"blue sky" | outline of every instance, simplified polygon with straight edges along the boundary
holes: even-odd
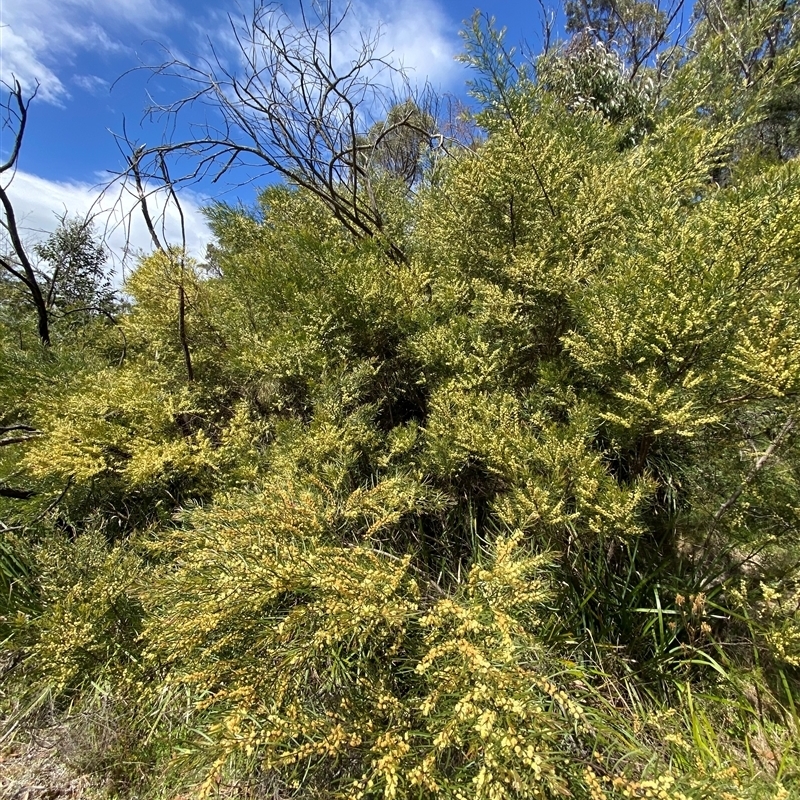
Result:
[[[123,162],[110,131],[121,131],[124,117],[130,134],[141,141],[157,141],[159,133],[140,122],[150,93],[164,90],[135,67],[163,61],[163,47],[190,57],[204,50],[206,37],[222,36],[227,29],[226,14],[252,7],[250,3],[167,0],[0,0],[0,77],[7,81],[14,73],[28,89],[39,81],[39,94],[32,106],[19,169],[9,193],[23,219],[27,236],[33,239],[55,226],[55,215],[66,211],[84,213],[97,197],[99,185]],[[476,3],[453,0],[354,0],[350,14],[358,25],[370,30],[380,25],[384,36],[383,45],[420,80],[427,79],[441,90],[462,94],[467,71],[453,60],[461,47],[458,35],[463,20],[471,16]],[[497,1],[480,7],[509,28],[508,40],[513,45],[525,36],[535,48],[539,29],[536,0]],[[190,218],[189,247],[201,256],[208,234],[198,210],[206,196],[187,192],[183,201]],[[111,235],[112,247],[119,251],[123,238],[130,236],[134,247],[147,248],[148,242],[141,224],[134,218],[132,229],[117,227]],[[255,187],[244,187],[226,198],[252,202]],[[1,151],[7,152],[8,140],[0,142]]]

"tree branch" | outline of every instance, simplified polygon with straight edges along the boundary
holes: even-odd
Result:
[[[233,39],[241,55],[242,74],[235,74],[210,43],[210,57],[194,64],[173,56],[161,65],[149,67],[153,75],[178,78],[194,87],[188,95],[170,104],[152,106],[148,113],[168,120],[171,126],[196,103],[203,105],[204,122],[198,124],[199,136],[182,142],[166,141],[151,148],[135,148],[127,170],[144,210],[145,178],[159,176],[171,193],[183,182],[198,180],[213,170],[215,182],[236,166],[255,158],[270,170],[319,197],[354,238],[377,238],[393,261],[406,261],[401,245],[388,236],[357,145],[391,92],[380,76],[387,74],[405,80],[403,72],[377,53],[379,35],[366,35],[349,63],[338,66],[334,39],[341,35],[347,10],[335,14],[332,0],[300,4],[300,22],[293,21],[276,5],[259,0],[249,15],[241,20],[229,17]],[[163,173],[167,157],[190,157],[196,167],[189,175],[167,180]],[[154,220],[145,221],[158,250],[166,247],[156,234]],[[412,127],[413,120],[410,116],[397,127]],[[413,96],[405,83],[408,98]]]
[[[12,499],[26,500],[36,496],[36,492],[32,490],[26,490],[3,486],[0,486],[0,497]]]
[[[2,447],[34,440],[39,432],[35,432],[37,433],[28,436],[12,437],[4,439],[0,439],[0,447]]]
[[[26,102],[23,98],[20,82],[15,78],[12,85],[2,82],[2,86],[9,94],[6,106],[7,117],[18,120],[13,137],[13,144],[9,156],[0,166],[0,176],[9,171],[12,177],[5,186],[0,181],[0,202],[4,217],[3,224],[8,234],[15,257],[21,269],[14,268],[7,258],[0,258],[0,266],[24,284],[27,288],[37,313],[38,333],[41,342],[48,347],[50,343],[49,320],[46,302],[34,270],[21,239],[14,209],[7,192],[8,187],[15,171],[26,128],[29,106],[38,91],[38,85]]]

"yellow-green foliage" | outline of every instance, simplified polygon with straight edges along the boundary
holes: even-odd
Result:
[[[520,534],[500,538],[448,597],[412,567],[409,556],[398,558],[362,543],[343,547],[332,534],[338,515],[320,491],[291,484],[190,514],[186,531],[174,533],[160,545],[180,554],[180,569],[168,565],[147,594],[148,622],[143,633],[145,664],[169,669],[165,681],[176,691],[190,686],[203,732],[208,789],[235,764],[252,758],[288,788],[304,783],[332,797],[486,797],[547,797],[567,787],[567,770],[554,753],[569,736],[589,734],[580,703],[548,679],[537,637],[538,609],[550,595],[541,575],[547,561],[527,553]],[[365,504],[361,492],[346,505]]]
[[[29,475],[63,487],[66,483],[75,489],[77,496],[94,498],[89,502],[105,502],[117,511],[119,526],[138,504],[142,514],[155,513],[161,505],[166,513],[182,498],[203,498],[222,486],[246,485],[256,480],[259,461],[259,442],[266,432],[263,424],[253,418],[248,405],[238,402],[222,419],[193,386],[175,381],[161,365],[138,362],[77,377],[40,409],[34,420],[43,434],[29,444],[20,463]]]
[[[22,615],[15,623],[20,629],[25,655],[31,666],[31,676],[45,685],[54,696],[111,676],[118,681],[137,676],[140,645],[138,637],[142,614],[139,592],[147,571],[138,555],[125,546],[108,547],[101,533],[91,532],[83,535],[73,543],[62,535],[51,535],[34,550],[34,562],[37,572],[36,589],[44,611],[31,621]]]
[[[440,158],[412,194],[387,181],[379,190],[386,230],[407,259],[389,258],[384,234],[358,241],[314,194],[297,187],[271,187],[254,210],[216,206],[207,212],[217,239],[208,272],[176,250],[144,258],[126,285],[134,302],[119,323],[128,343],[126,359],[111,358],[110,335],[81,357],[23,346],[0,323],[0,378],[15,364],[39,365],[18,388],[1,386],[9,423],[24,419],[39,431],[2,461],[3,474],[29,483],[39,500],[13,533],[35,554],[30,617],[20,623],[23,675],[79,707],[95,678],[135,705],[146,774],[170,774],[163,795],[256,793],[283,798],[446,800],[789,797],[800,777],[796,702],[800,641],[797,601],[800,512],[800,289],[800,166],[746,144],[757,120],[745,102],[724,112],[697,110],[698,75],[681,72],[634,142],[628,128],[523,79],[483,113],[487,141]]]
[[[522,533],[497,540],[488,563],[476,562],[454,597],[438,600],[420,621],[424,633],[422,655],[414,671],[424,678],[426,692],[419,709],[424,718],[423,735],[431,738],[429,747],[410,773],[410,785],[420,784],[431,796],[488,798],[545,797],[568,793],[564,766],[554,754],[571,737],[589,733],[580,699],[570,695],[547,678],[547,665],[536,637],[539,620],[537,610],[549,594],[540,574],[545,561],[520,552]],[[469,754],[466,762],[459,759],[462,753]]]
[[[175,475],[196,475],[209,465],[211,458],[211,445],[202,430],[183,434],[180,427],[183,417],[187,420],[184,424],[190,428],[192,417],[201,414],[187,386],[172,392],[166,376],[156,370],[131,367],[123,370],[111,369],[84,378],[82,387],[74,387],[60,407],[44,410],[42,424],[47,437],[29,450],[25,461],[34,476],[55,474],[64,479],[71,477],[79,483],[87,483],[101,476],[113,476],[122,479],[133,491],[167,481]]]
[[[215,322],[215,317],[224,310],[230,300],[221,286],[210,280],[204,280],[196,262],[176,249],[168,252],[157,252],[143,259],[125,282],[125,291],[133,298],[134,304],[130,314],[124,320],[123,327],[133,353],[145,352],[148,360],[162,364],[174,375],[187,376],[184,347],[181,338],[180,307],[183,294],[183,334],[197,378],[205,380],[213,385],[224,377],[219,374],[217,358],[220,349],[225,348],[225,341]]]

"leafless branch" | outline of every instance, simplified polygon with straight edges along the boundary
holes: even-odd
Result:
[[[134,183],[141,211],[148,231],[156,249],[163,252],[165,249],[160,240],[156,232],[152,217],[149,211],[147,198],[142,181],[140,163],[141,158],[144,148],[141,147],[136,149],[129,158],[130,171],[134,179]]]
[[[36,492],[32,490],[21,489],[5,486],[0,486],[0,497],[3,497],[11,499],[27,500],[35,496]]]
[[[68,478],[63,490],[59,494],[31,523],[35,524],[43,519],[57,507],[65,497],[73,482],[75,476],[71,475]]]
[[[541,51],[543,55],[547,55],[551,49],[552,39],[556,16],[556,12],[554,8],[548,9],[545,5],[544,0],[537,0],[539,8],[542,33],[542,40]]]
[[[37,437],[33,434],[28,436],[12,437],[0,439],[0,447],[21,443],[23,443],[34,440]]]
[[[15,211],[8,194],[8,190],[16,172],[17,164],[26,129],[29,107],[38,90],[38,84],[26,100],[20,82],[14,77],[12,83],[0,82],[0,87],[7,97],[3,108],[4,115],[2,125],[3,129],[11,129],[13,142],[9,156],[0,165],[0,206],[2,210],[0,221],[8,236],[13,251],[0,257],[0,267],[22,283],[26,288],[37,314],[38,332],[41,342],[46,346],[50,344],[49,318],[45,297],[34,269],[21,238]]]
[[[301,2],[299,19],[291,19],[278,5],[258,0],[250,16],[229,17],[230,42],[239,71],[229,67],[223,50],[209,40],[209,56],[192,62],[171,55],[164,63],[148,68],[155,77],[176,79],[189,91],[178,100],[149,107],[149,117],[164,121],[170,129],[192,109],[202,109],[204,121],[194,126],[198,136],[179,141],[168,138],[156,146],[138,148],[128,170],[140,199],[145,195],[144,185],[153,180],[172,188],[207,177],[216,182],[235,167],[259,165],[317,196],[354,237],[379,239],[394,261],[406,260],[400,244],[389,237],[372,185],[371,156],[399,129],[431,138],[431,131],[421,131],[412,114],[392,122],[378,137],[366,138],[366,134],[391,108],[415,98],[401,69],[392,65],[387,54],[379,53],[380,32],[363,36],[355,52],[345,53],[339,43],[349,9],[335,14],[332,1]],[[164,181],[165,164],[182,158],[193,164],[187,173]]]

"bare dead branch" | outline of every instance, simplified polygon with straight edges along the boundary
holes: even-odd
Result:
[[[32,441],[36,438],[36,434],[34,434],[27,436],[11,437],[3,439],[0,439],[0,447]]]
[[[0,486],[0,497],[12,499],[26,500],[36,496],[36,492],[32,490],[28,490],[5,486]]]
[[[165,249],[160,240],[156,232],[149,210],[147,202],[147,198],[142,181],[140,163],[144,148],[140,147],[135,150],[129,160],[130,170],[134,178],[135,187],[141,210],[146,226],[155,247],[159,251],[164,252]]]
[[[16,263],[12,263],[12,255],[7,254],[0,258],[0,266],[25,286],[36,311],[39,337],[44,345],[49,346],[50,342],[49,319],[46,301],[34,269],[21,238],[15,212],[8,194],[8,189],[14,176],[26,129],[29,107],[38,90],[38,84],[26,101],[20,83],[15,77],[12,83],[0,82],[3,91],[7,93],[3,126],[12,130],[12,146],[9,156],[0,166],[0,177],[7,174],[11,177],[6,181],[0,180],[0,206],[2,210],[1,222],[7,233],[13,252],[13,258]]]
[[[213,41],[209,41],[209,57],[192,62],[171,55],[164,63],[148,68],[154,76],[177,79],[190,91],[174,102],[151,105],[148,114],[174,130],[177,119],[202,105],[204,121],[194,126],[198,137],[176,142],[168,138],[156,146],[135,149],[125,134],[122,138],[135,154],[127,169],[140,200],[146,195],[145,184],[155,179],[173,195],[178,186],[209,176],[215,181],[241,165],[259,164],[319,198],[353,237],[377,238],[394,261],[406,260],[399,242],[391,241],[376,201],[368,149],[378,150],[392,133],[401,128],[417,133],[412,115],[395,123],[379,139],[371,142],[364,136],[395,104],[416,99],[401,69],[390,64],[389,57],[378,52],[380,33],[364,34],[356,51],[345,56],[337,44],[349,10],[336,14],[331,1],[300,4],[299,20],[292,20],[278,5],[258,0],[250,15],[228,20],[239,72],[235,72]],[[164,179],[165,163],[184,158],[195,165],[188,174]],[[402,84],[402,96],[394,89]]]
[[[171,178],[168,170],[166,158],[162,155],[159,159],[159,166],[164,182],[164,186],[168,193],[168,197],[174,202],[179,216],[181,237],[180,251],[182,264],[186,251],[186,237],[185,216],[180,202],[175,191],[174,184]]]

